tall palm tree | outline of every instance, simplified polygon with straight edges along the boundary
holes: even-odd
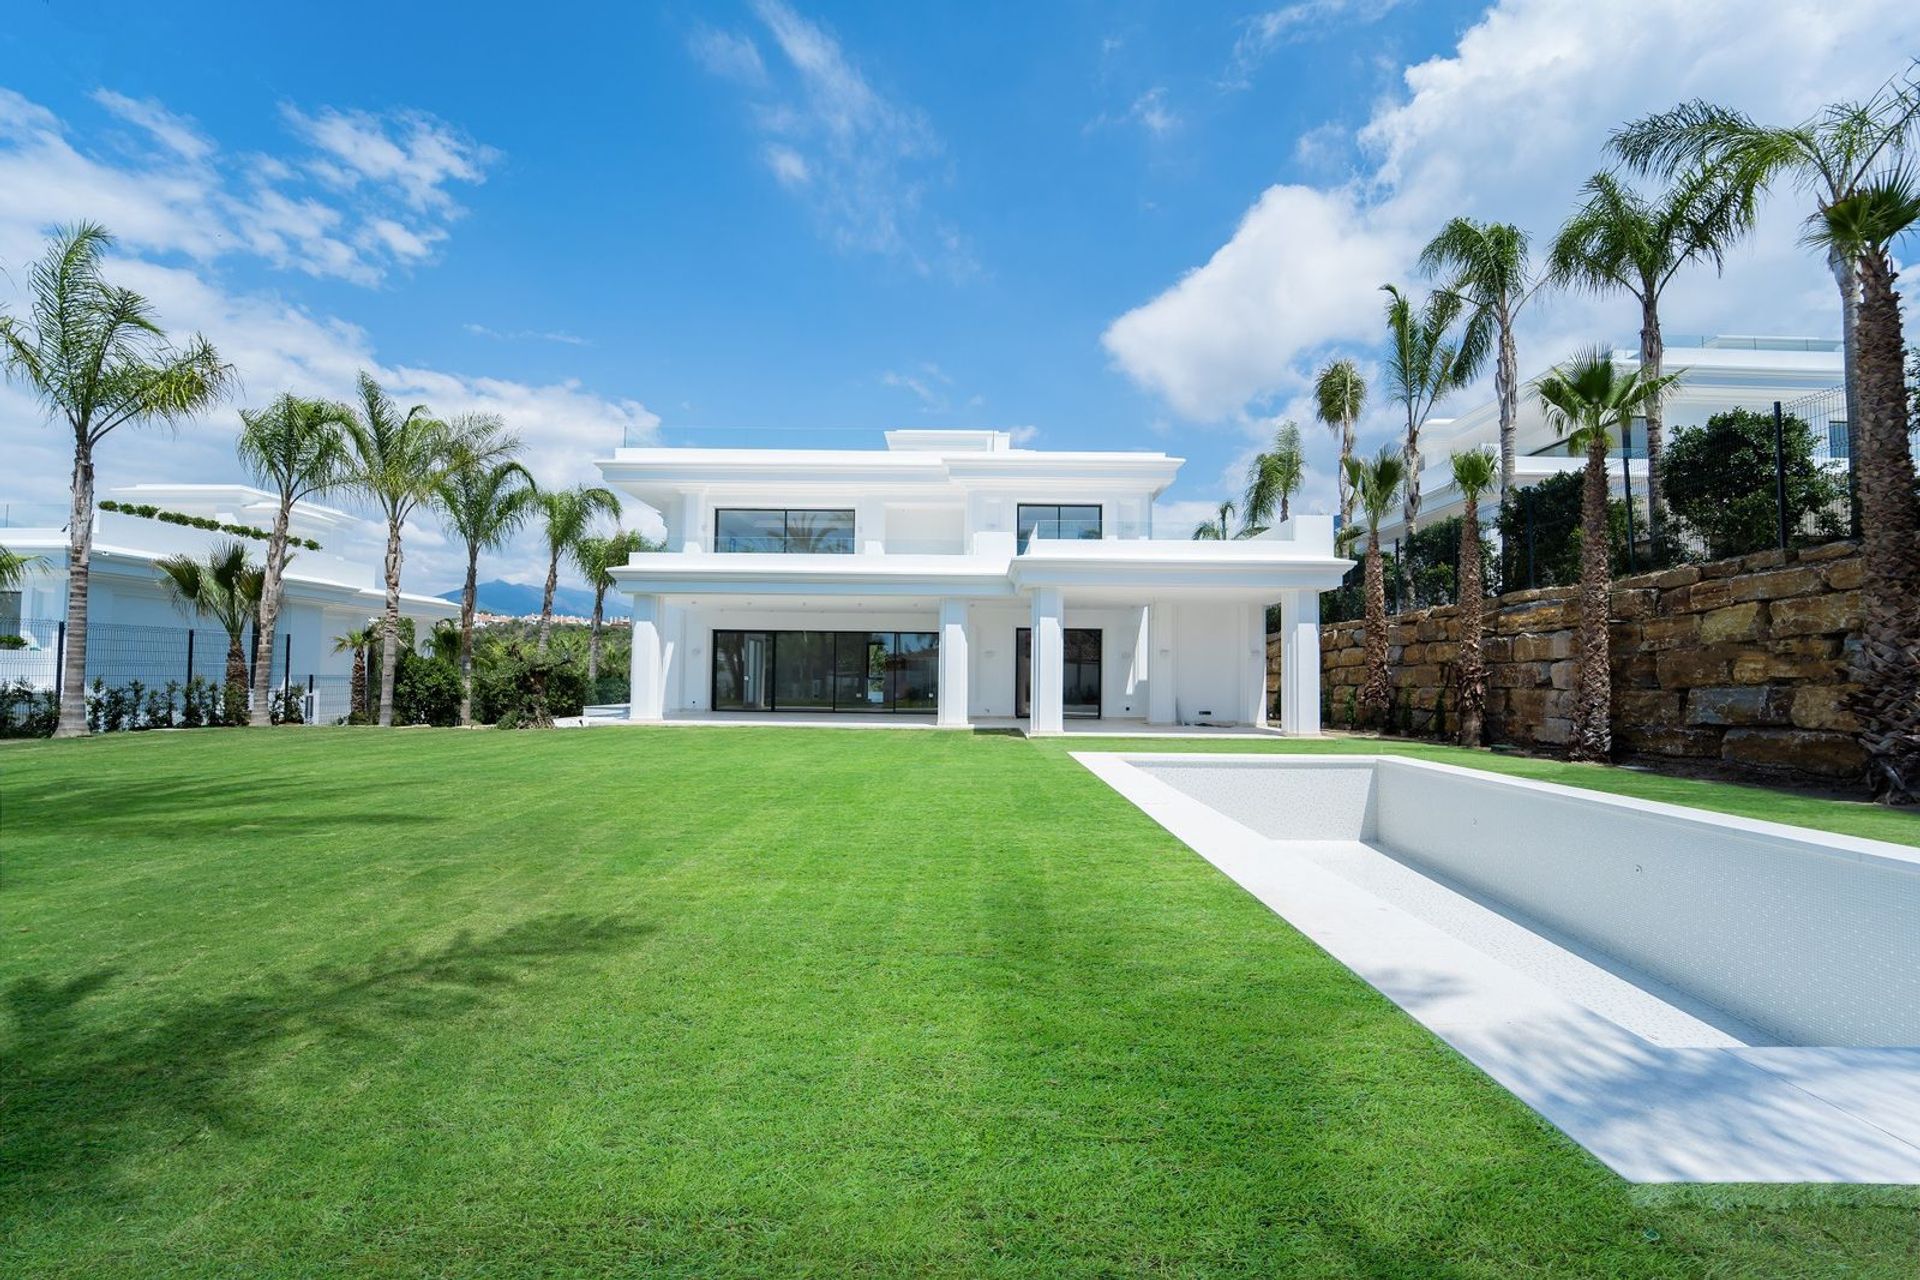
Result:
[[[626,564],[632,555],[661,549],[659,545],[637,532],[617,529],[607,537],[590,536],[581,538],[573,549],[574,561],[593,590],[594,600],[589,637],[587,669],[589,686],[595,685],[599,677],[605,594],[617,584],[610,571]]]
[[[459,662],[462,687],[460,725],[471,725],[474,620],[477,602],[477,566],[481,551],[501,548],[524,523],[534,509],[537,489],[530,472],[510,455],[518,449],[518,439],[507,434],[497,418],[477,418],[461,424],[464,443],[458,448],[454,463],[442,477],[435,490],[434,503],[444,519],[465,545],[468,559],[461,600]]]
[[[1858,335],[1859,418],[1853,428],[1864,569],[1862,641],[1853,658],[1854,709],[1861,723],[1860,740],[1868,755],[1868,781],[1877,799],[1893,805],[1920,801],[1920,498],[1908,433],[1907,392],[1903,379],[1904,342],[1891,243],[1920,222],[1920,173],[1904,169],[1891,172],[1826,208],[1815,238],[1852,261],[1860,286]]]
[[[28,276],[30,322],[0,315],[0,357],[9,379],[24,383],[42,401],[49,417],[64,421],[74,440],[68,556],[67,636],[56,737],[82,736],[88,732],[85,686],[90,570],[95,503],[95,452],[106,436],[124,423],[179,422],[206,409],[226,394],[233,372],[204,337],[196,334],[179,348],[169,343],[145,297],[105,281],[100,260],[113,239],[97,224],[81,223],[61,229]]]
[[[1654,376],[1643,366],[1624,373],[1615,365],[1609,349],[1601,345],[1583,353],[1539,379],[1535,390],[1551,427],[1563,441],[1586,454],[1582,495],[1581,572],[1577,642],[1578,648],[1571,759],[1604,762],[1611,754],[1609,641],[1608,632],[1610,593],[1607,457],[1611,440],[1677,379],[1677,375]]]
[[[1548,275],[1557,284],[1596,293],[1623,291],[1638,303],[1641,314],[1639,362],[1651,385],[1661,384],[1664,350],[1658,306],[1665,287],[1690,263],[1705,261],[1720,271],[1727,251],[1751,229],[1756,206],[1755,187],[1734,172],[1702,166],[1678,175],[1666,189],[1648,198],[1630,189],[1611,173],[1595,174],[1586,185],[1584,202],[1558,232],[1548,256]],[[1665,528],[1665,507],[1661,473],[1664,430],[1661,398],[1657,393],[1645,402],[1649,521],[1656,544]],[[1624,446],[1631,422],[1622,424],[1620,440]]]
[[[1348,476],[1347,463],[1352,456],[1355,424],[1365,404],[1367,387],[1355,363],[1349,359],[1339,359],[1330,362],[1320,370],[1315,383],[1315,416],[1337,435],[1340,447],[1336,476],[1342,527],[1350,526],[1352,520],[1354,497]]]
[[[1815,198],[1814,230],[1829,208],[1860,193],[1891,167],[1898,167],[1920,139],[1920,83],[1911,67],[1867,100],[1836,103],[1792,127],[1762,126],[1745,113],[1695,99],[1616,130],[1609,147],[1636,173],[1668,177],[1697,165],[1721,171],[1734,183],[1761,189],[1783,176]],[[1834,244],[1827,244],[1828,265],[1841,299],[1843,352],[1849,424],[1859,420],[1857,350],[1861,290],[1856,259]]]
[[[184,613],[210,618],[226,632],[228,643],[224,674],[226,723],[239,724],[245,714],[248,672],[243,640],[247,625],[255,619],[264,583],[263,569],[249,560],[246,547],[236,540],[217,545],[203,560],[180,554],[157,561],[169,596]]]
[[[365,713],[367,698],[368,650],[377,636],[383,632],[377,623],[370,623],[366,626],[348,631],[337,637],[334,643],[334,652],[350,652],[353,657],[350,680],[350,716]]]
[[[1392,696],[1387,670],[1388,644],[1384,581],[1378,528],[1398,495],[1407,470],[1404,456],[1389,443],[1370,461],[1350,457],[1346,464],[1351,485],[1366,519],[1367,539],[1364,566],[1364,674],[1358,701],[1362,717],[1375,727],[1384,723]]]
[[[1516,326],[1518,315],[1540,284],[1532,276],[1529,239],[1525,232],[1511,223],[1482,223],[1468,217],[1455,217],[1425,246],[1420,259],[1421,268],[1430,275],[1447,274],[1447,288],[1494,322],[1496,349],[1494,379],[1499,415],[1499,494],[1505,502],[1515,470],[1515,438],[1518,404]]]
[[[1458,555],[1458,593],[1459,645],[1458,676],[1460,726],[1460,745],[1474,748],[1481,744],[1488,674],[1483,649],[1485,597],[1482,569],[1479,505],[1500,480],[1500,461],[1484,448],[1451,454],[1452,478],[1465,503],[1461,522]]]
[[[1219,504],[1215,518],[1203,521],[1196,525],[1191,535],[1191,540],[1228,540],[1232,539],[1231,524],[1236,513],[1235,504],[1229,500]]]
[[[255,727],[271,725],[270,673],[288,554],[288,530],[293,507],[299,501],[337,486],[343,474],[346,460],[346,431],[352,412],[339,403],[288,394],[281,395],[264,411],[239,410],[242,426],[237,445],[238,456],[257,481],[275,491],[277,503],[265,564],[252,677],[253,700],[249,721]]]
[[[347,429],[349,452],[344,483],[366,496],[379,510],[388,527],[384,562],[385,598],[382,629],[378,723],[383,727],[391,726],[400,616],[399,607],[402,562],[402,528],[409,517],[435,494],[442,479],[457,460],[451,427],[431,416],[424,405],[415,405],[403,414],[369,374],[362,372],[358,378],[359,405]]]
[[[1381,286],[1389,296],[1386,315],[1390,339],[1387,373],[1390,395],[1405,413],[1403,520],[1409,542],[1418,531],[1421,461],[1419,434],[1439,399],[1470,384],[1487,352],[1492,326],[1488,313],[1468,310],[1461,294],[1437,290],[1419,307],[1395,285]],[[1402,557],[1398,568],[1403,600],[1412,596],[1408,557]]]
[[[1247,487],[1242,504],[1243,521],[1252,532],[1262,531],[1272,523],[1277,511],[1278,523],[1285,523],[1290,517],[1290,499],[1302,486],[1305,474],[1305,461],[1300,429],[1291,419],[1278,425],[1271,448],[1256,455],[1250,462],[1247,475]]]
[[[594,522],[601,515],[617,518],[621,512],[617,497],[607,488],[581,484],[568,489],[541,491],[537,497],[549,557],[537,641],[537,653],[544,658],[549,650],[554,595],[557,589],[559,567],[562,557],[573,557],[580,540],[589,535]]]

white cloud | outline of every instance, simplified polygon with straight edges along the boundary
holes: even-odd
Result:
[[[1896,51],[1920,44],[1920,9],[1899,0],[1863,0],[1841,7],[1804,0],[1769,5],[1762,19],[1740,0],[1704,0],[1681,7],[1661,0],[1622,0],[1610,6],[1570,6],[1549,0],[1498,0],[1449,52],[1404,70],[1404,91],[1379,105],[1357,136],[1367,170],[1339,186],[1276,185],[1261,194],[1226,245],[1162,294],[1114,320],[1103,338],[1118,367],[1190,419],[1226,418],[1297,395],[1330,345],[1377,345],[1380,282],[1411,279],[1419,246],[1454,213],[1517,222],[1543,244],[1568,211],[1584,178],[1605,164],[1604,140],[1616,124],[1696,95],[1750,110],[1763,119],[1790,122],[1839,97],[1868,93],[1898,66]],[[1683,274],[1668,291],[1662,317],[1670,332],[1838,333],[1837,301],[1816,258],[1796,242],[1802,200],[1786,190],[1776,195],[1756,235],[1730,259],[1724,280],[1704,268]],[[1619,300],[1561,297],[1531,307],[1521,335],[1523,372],[1563,357],[1573,342],[1607,335],[1631,341],[1636,319]]]
[[[1358,23],[1374,22],[1398,5],[1401,0],[1301,0],[1248,17],[1242,22],[1221,87],[1240,90],[1251,87],[1252,78],[1262,64],[1282,45],[1303,40],[1343,19]]]
[[[944,410],[950,407],[950,398],[946,389],[952,386],[952,379],[934,362],[923,362],[916,370],[908,371],[889,370],[882,373],[879,380],[882,385],[908,391],[921,401],[923,409],[930,412]]]
[[[539,341],[574,346],[589,346],[594,345],[589,339],[566,331],[522,329],[506,331],[500,331],[478,323],[468,323],[462,326],[465,331],[475,335],[501,341],[517,342],[522,341]]]
[[[395,192],[414,211],[457,212],[457,205],[447,188],[450,183],[480,183],[499,152],[477,143],[427,113],[408,110],[383,115],[323,107],[310,115],[289,104],[282,106],[282,115],[295,132],[314,146],[320,155],[309,167],[331,185],[352,188],[363,182]]]
[[[963,240],[924,209],[927,192],[949,181],[942,144],[924,114],[877,91],[832,34],[781,0],[757,0],[753,8],[780,63],[770,67],[751,38],[741,33],[697,30],[689,42],[694,56],[707,70],[749,90],[764,161],[781,186],[805,201],[823,234],[842,251],[867,252],[898,259],[921,271],[940,269],[962,277],[974,269]]]
[[[271,187],[256,192],[244,216],[234,211],[235,196],[208,174],[212,143],[190,170],[177,146],[166,163],[137,155],[120,162],[92,156],[74,144],[63,121],[20,96],[0,89],[0,266],[0,307],[21,314],[24,266],[40,254],[49,225],[88,216],[104,222],[121,237],[107,277],[146,296],[169,333],[202,332],[236,370],[240,384],[232,402],[171,432],[129,428],[110,437],[99,454],[103,487],[139,481],[217,481],[243,478],[232,451],[237,406],[259,406],[285,390],[349,400],[359,371],[368,370],[401,404],[424,402],[440,413],[496,412],[525,439],[527,463],[542,483],[562,484],[598,477],[591,463],[631,437],[649,438],[660,419],[637,400],[596,395],[573,380],[528,383],[384,359],[367,330],[340,318],[318,314],[274,294],[230,290],[213,271],[216,259],[249,254],[271,265],[308,270],[307,257],[327,242],[342,244],[348,256],[332,274],[345,274],[376,250],[389,258],[417,258],[419,249],[447,233],[437,225],[367,220],[356,234],[383,240],[377,248],[348,248],[332,234],[358,215],[313,198],[294,198]],[[70,459],[65,439],[21,388],[0,384],[0,453],[8,459],[7,499],[36,502],[62,501]],[[429,519],[408,540],[407,589],[439,590],[457,583],[462,564]],[[559,332],[499,334],[470,325],[488,336],[579,342]],[[246,171],[272,182],[283,162],[259,157]],[[177,120],[156,103],[135,104],[153,121]],[[527,562],[533,550],[518,545],[500,558]]]
[[[210,158],[215,150],[213,143],[203,136],[191,120],[174,114],[152,99],[137,100],[110,90],[98,89],[91,95],[96,102],[114,114],[146,131],[156,140],[188,161],[201,161]]]
[[[1156,86],[1139,95],[1124,112],[1117,115],[1103,114],[1089,122],[1085,131],[1090,132],[1115,124],[1137,124],[1154,138],[1166,137],[1181,125],[1182,118],[1166,104],[1166,88]]]

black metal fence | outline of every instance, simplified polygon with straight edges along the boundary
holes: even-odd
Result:
[[[118,729],[149,727],[149,720],[176,723],[187,713],[190,696],[206,696],[202,690],[218,691],[224,682],[230,640],[222,629],[92,622],[88,628],[85,680],[90,700],[113,697]],[[270,680],[277,715],[310,723],[333,723],[351,711],[350,676],[317,672],[319,654],[300,654],[290,634],[282,633],[275,641]],[[0,686],[22,703],[30,696],[60,693],[68,634],[64,621],[24,618],[0,639]],[[250,682],[256,639],[250,628],[241,638]]]
[[[1609,459],[1608,555],[1614,576],[1785,547],[1813,545],[1858,534],[1859,522],[1844,388],[1835,387],[1760,411],[1729,411],[1701,427],[1681,430],[1670,440],[1662,471],[1667,511],[1658,525],[1650,518],[1643,476],[1628,480],[1629,459],[1643,454],[1614,452]],[[1504,506],[1482,511],[1487,594],[1577,584],[1582,543],[1581,472],[1575,469],[1515,492]],[[1458,602],[1458,518],[1423,527],[1413,539],[1395,539],[1382,546],[1386,603],[1389,614]],[[1350,621],[1364,616],[1363,564],[1356,564],[1339,587],[1322,598],[1322,617],[1328,621]],[[1357,559],[1364,553],[1364,540],[1357,540],[1347,553]],[[1920,456],[1919,421],[1913,435],[1915,455]]]

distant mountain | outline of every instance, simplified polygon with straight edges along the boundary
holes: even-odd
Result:
[[[542,590],[541,586],[514,583],[502,580],[479,583],[477,591],[477,607],[480,612],[517,616],[538,615],[541,606]],[[556,590],[554,608],[556,615],[591,616],[593,601],[591,592],[583,588],[561,586]],[[628,613],[624,598],[611,591],[605,600],[605,614],[610,617],[627,617]],[[457,602],[463,593],[457,588],[440,594],[439,598]]]

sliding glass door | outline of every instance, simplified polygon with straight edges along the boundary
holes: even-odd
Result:
[[[1102,709],[1102,632],[1096,628],[1067,628],[1063,634],[1063,663],[1062,712],[1065,717],[1100,718]],[[1015,716],[1023,718],[1030,714],[1031,662],[1031,628],[1021,627],[1016,632],[1016,669]]]
[[[713,634],[712,705],[715,710],[734,711],[931,712],[937,707],[938,643],[937,633],[716,630]]]

